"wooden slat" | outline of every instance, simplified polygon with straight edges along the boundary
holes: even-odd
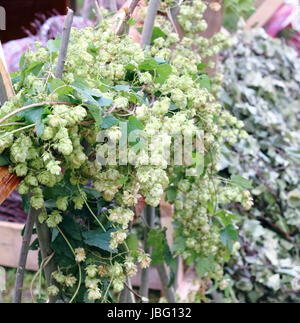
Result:
[[[0,100],[1,104],[10,99],[15,95],[8,70],[6,64],[2,47],[1,42],[0,43]],[[7,167],[0,167],[0,206],[3,202],[12,192],[18,185],[20,183],[20,179],[14,174],[10,174]]]
[[[248,30],[253,27],[257,27],[257,28],[261,27],[271,18],[274,13],[284,2],[284,0],[265,0],[260,6],[254,14],[248,19],[244,28],[246,30]]]
[[[21,248],[22,240],[21,232],[24,226],[24,224],[4,222],[0,221],[0,265],[10,267],[17,267],[19,254]],[[30,250],[28,256],[26,265],[26,269],[31,270],[38,270],[38,252]],[[32,241],[37,237],[33,236]]]
[[[0,205],[4,202],[9,195],[16,189],[22,179],[19,178],[14,174],[9,173],[8,168],[9,167],[0,167]]]

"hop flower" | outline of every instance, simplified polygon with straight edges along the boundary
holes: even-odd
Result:
[[[60,271],[56,271],[52,273],[53,278],[55,279],[57,283],[61,284],[61,285],[65,283],[65,277]]]
[[[229,282],[225,279],[223,279],[219,284],[219,288],[222,290],[224,290],[229,286]]]
[[[134,214],[130,209],[126,209],[119,207],[116,208],[108,210],[109,214],[109,219],[111,222],[115,222],[121,224],[124,230],[125,229],[128,227],[129,222],[133,220]]]
[[[152,75],[148,72],[144,72],[146,73],[142,73],[139,75],[139,79],[140,83],[145,84],[150,84],[152,81]]]
[[[115,293],[117,293],[121,292],[124,288],[124,281],[126,281],[119,278],[118,278],[114,280],[113,281],[113,288]]]
[[[86,276],[85,281],[85,287],[88,288],[92,288],[90,289],[96,288],[98,287],[99,279],[88,277],[90,276]]]
[[[30,203],[33,208],[37,209],[37,210],[42,208],[44,205],[44,201],[43,196],[37,195],[39,196],[32,196],[30,200]]]
[[[27,193],[29,189],[28,185],[24,182],[26,181],[23,181],[19,184],[18,189],[19,194],[21,194],[22,195]]]
[[[41,139],[46,141],[52,139],[54,137],[54,133],[55,133],[53,128],[48,126],[46,126],[42,135],[41,134]]]
[[[17,175],[17,176],[22,177],[26,176],[27,172],[28,172],[28,168],[26,163],[21,163],[17,165],[14,170],[15,170],[15,171]]]
[[[47,217],[47,213],[43,212],[41,212],[40,214],[39,212],[38,219],[41,224],[45,222],[48,216]]]
[[[63,155],[68,156],[73,152],[73,148],[72,141],[68,138],[64,138],[60,140],[57,146],[57,148]]]
[[[59,294],[59,290],[57,286],[53,285],[49,286],[47,289],[47,293],[48,291],[49,296],[57,296]]]
[[[84,203],[84,199],[80,196],[75,196],[77,197],[72,198],[72,200],[74,203],[74,208],[80,210],[83,208]]]
[[[151,260],[150,255],[146,253],[143,252],[142,251],[138,257],[138,262],[140,263],[140,267],[143,269],[148,268],[150,266]]]
[[[88,299],[92,301],[100,299],[102,295],[100,289],[96,287],[97,288],[90,288],[88,291]]]
[[[128,106],[128,99],[124,97],[117,97],[119,98],[115,99],[114,103],[116,107],[122,109],[126,109]]]
[[[47,218],[46,222],[48,226],[48,227],[53,228],[57,226],[62,220],[62,217],[59,211],[57,210],[53,210],[48,217],[48,220]]]
[[[60,162],[59,161],[51,160],[47,163],[46,167],[49,172],[54,175],[59,175],[61,172]]]
[[[68,196],[64,197],[59,197],[56,202],[56,206],[59,210],[64,211],[66,211],[68,207]]]
[[[137,267],[134,263],[132,257],[127,257],[124,263],[125,269],[126,270],[126,274],[130,277],[132,277],[136,275],[137,273]]]
[[[82,248],[77,248],[73,251],[75,251],[75,258],[76,262],[81,263],[79,262],[84,262],[86,259],[86,254],[84,249]]]
[[[96,265],[90,265],[85,268],[87,274],[90,278],[94,278],[97,274],[98,270]]]
[[[99,276],[104,277],[110,276],[109,275],[109,268],[107,266],[101,265],[98,267],[98,272]]]
[[[65,276],[65,283],[66,287],[73,287],[77,280],[76,277],[72,276],[74,275],[68,274],[70,275]]]
[[[110,244],[109,246],[111,250],[113,250],[117,248],[119,244],[123,243],[125,240],[127,236],[126,232],[124,231],[116,231],[109,234],[111,235],[111,239]]]

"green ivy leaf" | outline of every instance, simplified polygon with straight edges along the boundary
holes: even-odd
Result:
[[[177,193],[176,189],[177,188],[170,186],[165,190],[166,196],[166,200],[170,202],[170,203],[174,203],[176,199]]]
[[[130,116],[128,120],[127,129],[128,136],[132,131],[139,130],[143,130],[144,128],[144,127],[143,123],[136,118],[137,117],[131,116]]]
[[[17,115],[18,116],[25,119],[25,120],[28,125],[31,124],[36,124],[37,134],[38,138],[39,137],[43,134],[44,128],[44,124],[42,120],[42,117],[44,113],[45,107],[45,105],[40,107],[34,108],[19,112]]]
[[[109,246],[111,239],[110,233],[117,231],[113,229],[108,230],[110,231],[104,232],[99,228],[100,229],[89,231],[83,232],[84,241],[87,245],[94,246],[106,251],[113,253],[117,253],[117,249],[111,250]]]
[[[241,176],[237,175],[231,175],[231,177],[230,178],[232,183],[235,184],[241,188],[246,189],[252,189],[252,186],[250,182],[246,179]]]
[[[139,70],[142,71],[151,71],[155,69],[159,66],[159,63],[153,58],[146,58],[138,67]]]
[[[232,224],[232,221],[235,220],[239,220],[239,217],[237,215],[233,214],[230,212],[226,210],[222,210],[216,213],[216,215],[220,218],[225,227],[228,225]]]
[[[152,257],[152,265],[156,265],[165,261],[169,263],[170,263],[170,250],[167,242],[166,235],[166,228],[162,229],[158,228],[159,229],[151,229],[149,233],[148,232],[147,245],[148,247],[152,247],[154,248],[152,252],[151,259]]]
[[[102,121],[101,128],[103,129],[107,129],[118,124],[119,122],[119,120],[112,115],[109,115],[105,117]]]
[[[130,92],[131,91],[130,86],[131,85],[116,85],[113,87],[112,88],[118,91]]]
[[[201,88],[206,88],[208,90],[212,89],[211,88],[211,80],[207,74],[201,74],[197,81],[197,83],[199,83]]]
[[[61,36],[59,34],[56,39],[52,39],[48,40],[46,47],[51,54],[53,53],[58,54],[60,47],[61,40]]]
[[[60,96],[69,94],[73,92],[74,90],[71,86],[67,85],[61,80],[56,78],[53,78],[48,81],[48,88],[50,92],[50,93],[54,91]],[[59,90],[56,90],[57,89]]]
[[[201,64],[197,64],[197,67],[198,71],[204,71],[206,67],[206,64],[204,63],[199,63]]]
[[[23,83],[26,76],[30,74],[37,76],[41,70],[44,64],[45,63],[39,62],[32,62],[26,65],[25,65],[21,72],[20,79],[21,83]]]
[[[127,24],[130,26],[134,26],[136,23],[136,19],[132,17],[127,21]]]
[[[9,157],[3,154],[1,155],[0,156],[0,168],[1,166],[5,166],[9,165]]]
[[[232,241],[237,241],[238,237],[238,233],[232,224],[228,224],[224,229],[220,231],[220,235],[222,243],[225,246],[223,247],[228,247],[228,248],[231,254],[233,245]]]
[[[185,238],[181,236],[179,236],[175,238],[172,248],[173,252],[180,251],[181,253],[184,249],[185,251]]]
[[[102,116],[102,111],[99,106],[95,106],[95,105],[91,103],[84,103],[84,106],[86,106],[91,114],[95,121],[97,126],[99,127],[101,126],[103,121]]]
[[[196,260],[196,271],[199,278],[203,277],[204,274],[213,270],[214,270],[214,257],[211,255],[207,256],[209,257],[201,256]]]
[[[155,82],[158,83],[162,84],[163,83],[167,80],[169,76],[172,72],[172,70],[171,65],[167,64],[160,64],[156,69],[156,75]]]
[[[130,251],[134,251],[138,250],[139,246],[139,242],[137,236],[135,234],[131,234],[127,237],[126,242],[126,243]]]
[[[75,240],[82,241],[80,226],[80,224],[76,223],[73,217],[67,214],[64,214],[62,224],[61,222],[60,227],[62,230],[64,232],[74,239]]]

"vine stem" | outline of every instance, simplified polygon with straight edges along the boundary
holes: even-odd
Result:
[[[2,118],[0,120],[0,124],[4,122],[4,121],[17,114],[20,112],[33,108],[42,106],[43,105],[62,105],[75,106],[75,104],[67,102],[48,102],[44,101],[46,102],[35,103],[30,105],[24,106],[13,111]]]
[[[147,204],[145,209],[144,210],[145,218],[146,225],[144,229],[144,248],[145,252],[151,255],[152,251],[152,248],[148,248],[147,245],[147,238],[148,234],[152,227],[153,229],[154,227],[155,213],[155,208],[148,205]],[[141,275],[140,294],[143,298],[149,298],[149,282],[150,268],[146,268],[141,271]]]
[[[66,59],[67,52],[70,35],[73,19],[73,17],[74,13],[72,9],[68,8],[68,10],[64,23],[61,40],[59,53],[57,67],[56,65],[55,77],[61,79],[63,74],[64,67]]]
[[[150,45],[155,19],[158,9],[160,2],[160,0],[150,0],[149,3],[148,10],[147,8],[147,13],[143,28],[141,40],[141,47],[144,48]]]
[[[20,128],[13,130],[14,131],[3,133],[5,134],[0,137],[1,138],[2,138],[10,134],[13,134],[26,129],[32,128],[36,126],[36,124],[33,124]]]
[[[18,265],[16,275],[16,279],[14,289],[13,299],[13,303],[21,303],[22,297],[22,293],[24,277],[24,273],[26,265],[32,235],[34,224],[38,214],[38,211],[30,207],[25,227],[25,229],[22,241],[21,251],[19,257]]]
[[[77,186],[78,190],[81,196],[84,201],[85,204],[89,211],[92,215],[103,231],[106,232],[106,230],[102,224],[92,210],[89,205],[86,199],[84,194],[83,194],[81,189],[78,184]]]
[[[0,127],[12,126],[25,125],[27,124],[24,122],[11,122],[9,123],[5,123],[7,124],[0,125]]]
[[[35,281],[38,276],[41,277],[42,271],[45,266],[50,262],[54,255],[54,253],[47,258],[45,259],[41,262],[41,265],[39,269],[34,276],[31,282],[30,287],[30,292],[33,303],[35,301],[33,293],[33,286]],[[39,283],[40,285],[40,282]]]
[[[81,267],[79,263],[77,263],[78,268],[79,272],[79,282],[76,290],[74,294],[69,302],[70,303],[72,303],[76,297],[79,291],[81,285],[82,279],[82,274]],[[75,252],[71,244],[60,228],[57,225],[57,229],[60,233],[70,249],[74,256],[75,258],[76,256]]]

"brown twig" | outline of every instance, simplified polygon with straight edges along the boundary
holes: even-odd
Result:
[[[124,284],[127,289],[132,293],[140,300],[142,301],[143,297],[140,295],[133,289],[125,282],[125,284]]]
[[[120,22],[118,28],[117,26],[116,33],[117,35],[121,35],[124,34],[126,25],[129,20],[131,17],[134,11],[140,0],[131,0],[130,4],[129,4],[128,8],[124,8],[125,14],[125,15],[124,19]]]

